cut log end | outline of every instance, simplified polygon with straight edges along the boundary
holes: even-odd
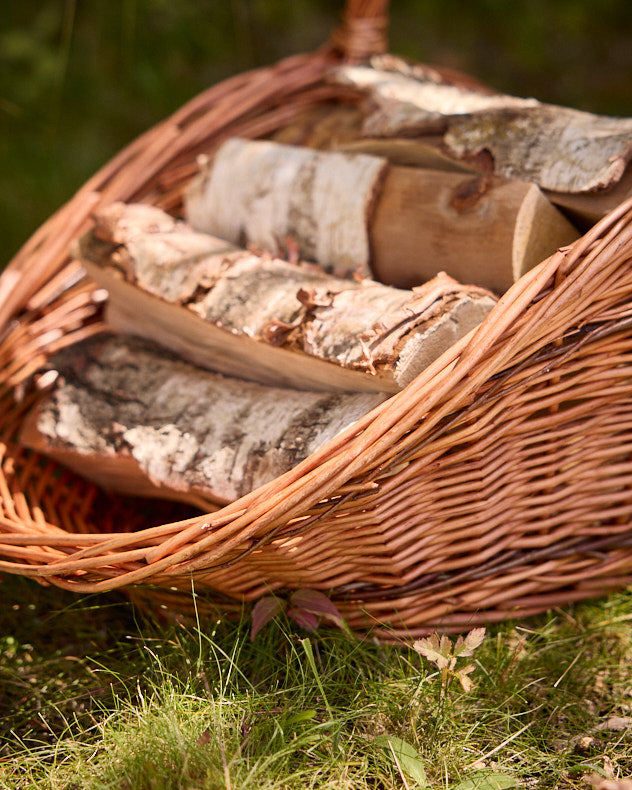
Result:
[[[427,367],[438,358],[461,338],[482,323],[496,303],[492,298],[483,296],[465,296],[456,298],[448,311],[443,312],[422,331],[411,334],[400,353],[395,373],[395,379],[401,387],[407,386]]]
[[[513,281],[516,281],[537,264],[551,255],[559,248],[573,243],[578,237],[578,231],[545,196],[534,183],[526,192],[517,215],[513,239],[512,256]]]
[[[553,254],[556,249],[578,239],[579,233],[561,213],[549,203],[537,186],[532,183],[394,166],[386,178],[371,230],[374,273],[378,280],[399,287],[412,287],[431,278],[440,268],[462,283],[474,283],[501,295],[531,267]]]

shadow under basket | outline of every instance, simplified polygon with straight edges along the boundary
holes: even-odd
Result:
[[[352,91],[324,79],[332,63],[362,60],[385,49],[385,1],[349,2],[342,27],[323,49],[234,77],[206,91],[132,143],[103,168],[27,242],[0,279],[0,405],[1,471],[0,570],[83,593],[123,588],[172,611],[187,611],[193,586],[199,604],[234,611],[268,593],[309,587],[328,594],[354,630],[372,629],[384,640],[522,617],[632,584],[632,200],[620,205],[576,242],[532,269],[505,294],[483,324],[441,356],[415,380],[289,472],[214,513],[204,513],[161,501],[127,499],[106,493],[58,464],[18,445],[23,417],[41,395],[33,376],[51,354],[103,328],[95,287],[67,257],[71,242],[90,228],[92,211],[115,200],[147,202],[178,213],[184,187],[197,170],[196,157],[231,136],[260,137],[278,133],[306,110],[322,114],[358,103]]]

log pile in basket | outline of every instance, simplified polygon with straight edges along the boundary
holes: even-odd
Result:
[[[1,569],[81,592],[124,588],[132,595],[180,612],[189,606],[192,587],[201,596],[197,605],[233,610],[264,595],[311,588],[329,595],[354,629],[375,628],[384,640],[531,614],[632,582],[632,175],[632,119],[610,118],[495,93],[471,79],[383,55],[384,2],[349,2],[343,26],[323,50],[234,78],[203,93],[111,161],[28,241],[0,279],[2,379]]]

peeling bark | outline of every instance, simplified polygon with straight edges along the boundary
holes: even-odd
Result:
[[[332,78],[366,92],[374,105],[363,123],[363,133],[370,137],[380,137],[441,135],[444,151],[457,160],[480,167],[477,158],[484,154],[493,175],[536,182],[541,188],[566,193],[583,193],[612,187],[620,180],[632,155],[632,119],[603,116],[526,99],[443,83],[429,78],[425,73],[392,58],[383,61],[384,69],[376,59],[377,67],[343,66],[336,69]]]
[[[69,348],[52,359],[50,365],[61,374],[53,391],[24,422],[21,443],[58,459],[104,487],[130,494],[178,499],[202,505],[206,499],[219,504],[231,501],[290,469],[382,401],[385,396],[375,393],[333,393],[311,392],[262,386],[198,369],[137,338],[98,337]]]
[[[197,364],[227,374],[269,383],[308,389],[397,392],[453,342],[483,320],[496,301],[485,289],[463,286],[443,273],[411,291],[392,288],[374,281],[334,278],[313,265],[292,263],[229,248],[222,242],[194,231],[172,218],[172,230],[152,232],[130,230],[125,206],[116,203],[105,211],[109,218],[99,220],[96,233],[81,240],[76,251],[93,278],[110,292],[107,320],[115,330],[140,335],[160,343]],[[124,230],[111,231],[112,217],[125,217],[127,240],[123,243]],[[199,250],[223,245],[224,251],[203,253]]]

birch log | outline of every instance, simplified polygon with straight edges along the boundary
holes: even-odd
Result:
[[[300,256],[327,266],[353,268],[354,261],[382,282],[406,288],[420,284],[442,270],[462,282],[471,283],[502,293],[537,263],[578,238],[578,232],[547,199],[535,184],[447,171],[447,157],[427,157],[418,163],[435,165],[439,170],[393,166],[387,169],[384,159],[373,156],[323,152],[265,141],[230,139],[224,143],[187,190],[185,204],[187,217],[196,229],[215,234],[234,243],[245,243],[269,250],[277,249],[279,240],[291,236]]]
[[[238,250],[215,238],[201,233],[149,206],[128,206],[118,203],[106,208],[96,219],[95,231],[82,239],[75,250],[92,277],[110,293],[106,319],[114,330],[152,339],[198,365],[231,375],[266,383],[307,389],[397,392],[445,350],[482,321],[496,302],[485,289],[463,286],[443,273],[411,291],[396,289],[374,281],[336,278],[309,264],[297,264]]]
[[[209,167],[202,163],[203,177],[193,181],[185,196],[187,218],[196,229],[227,239],[242,246],[253,244],[275,253],[288,236],[297,241],[301,258],[320,263],[324,267],[341,272],[356,270],[366,276],[370,275],[368,230],[375,197],[387,168],[386,160],[374,156],[315,151],[304,147],[283,145],[267,141],[252,141],[230,138],[220,148]]]
[[[21,430],[21,443],[55,458],[105,488],[128,494],[183,500],[205,508],[209,502],[224,505],[290,469],[382,401],[385,396],[375,393],[319,393],[269,387],[202,371],[135,337],[101,336],[73,346],[53,358],[49,364],[60,374],[54,389],[27,418]]]
[[[589,220],[594,213],[596,192],[603,198],[602,216],[611,206],[607,194],[622,178],[632,155],[632,118],[609,117],[543,103],[531,98],[526,99],[447,83],[429,77],[426,71],[389,57],[375,60],[375,68],[360,66],[342,66],[332,72],[332,79],[364,91],[370,101],[370,107],[363,122],[362,133],[369,138],[413,137],[422,141],[438,137],[443,154],[486,173],[507,178],[533,181],[546,191],[553,201],[566,206],[565,196],[574,195],[573,212],[581,218],[582,195],[585,199]]]

